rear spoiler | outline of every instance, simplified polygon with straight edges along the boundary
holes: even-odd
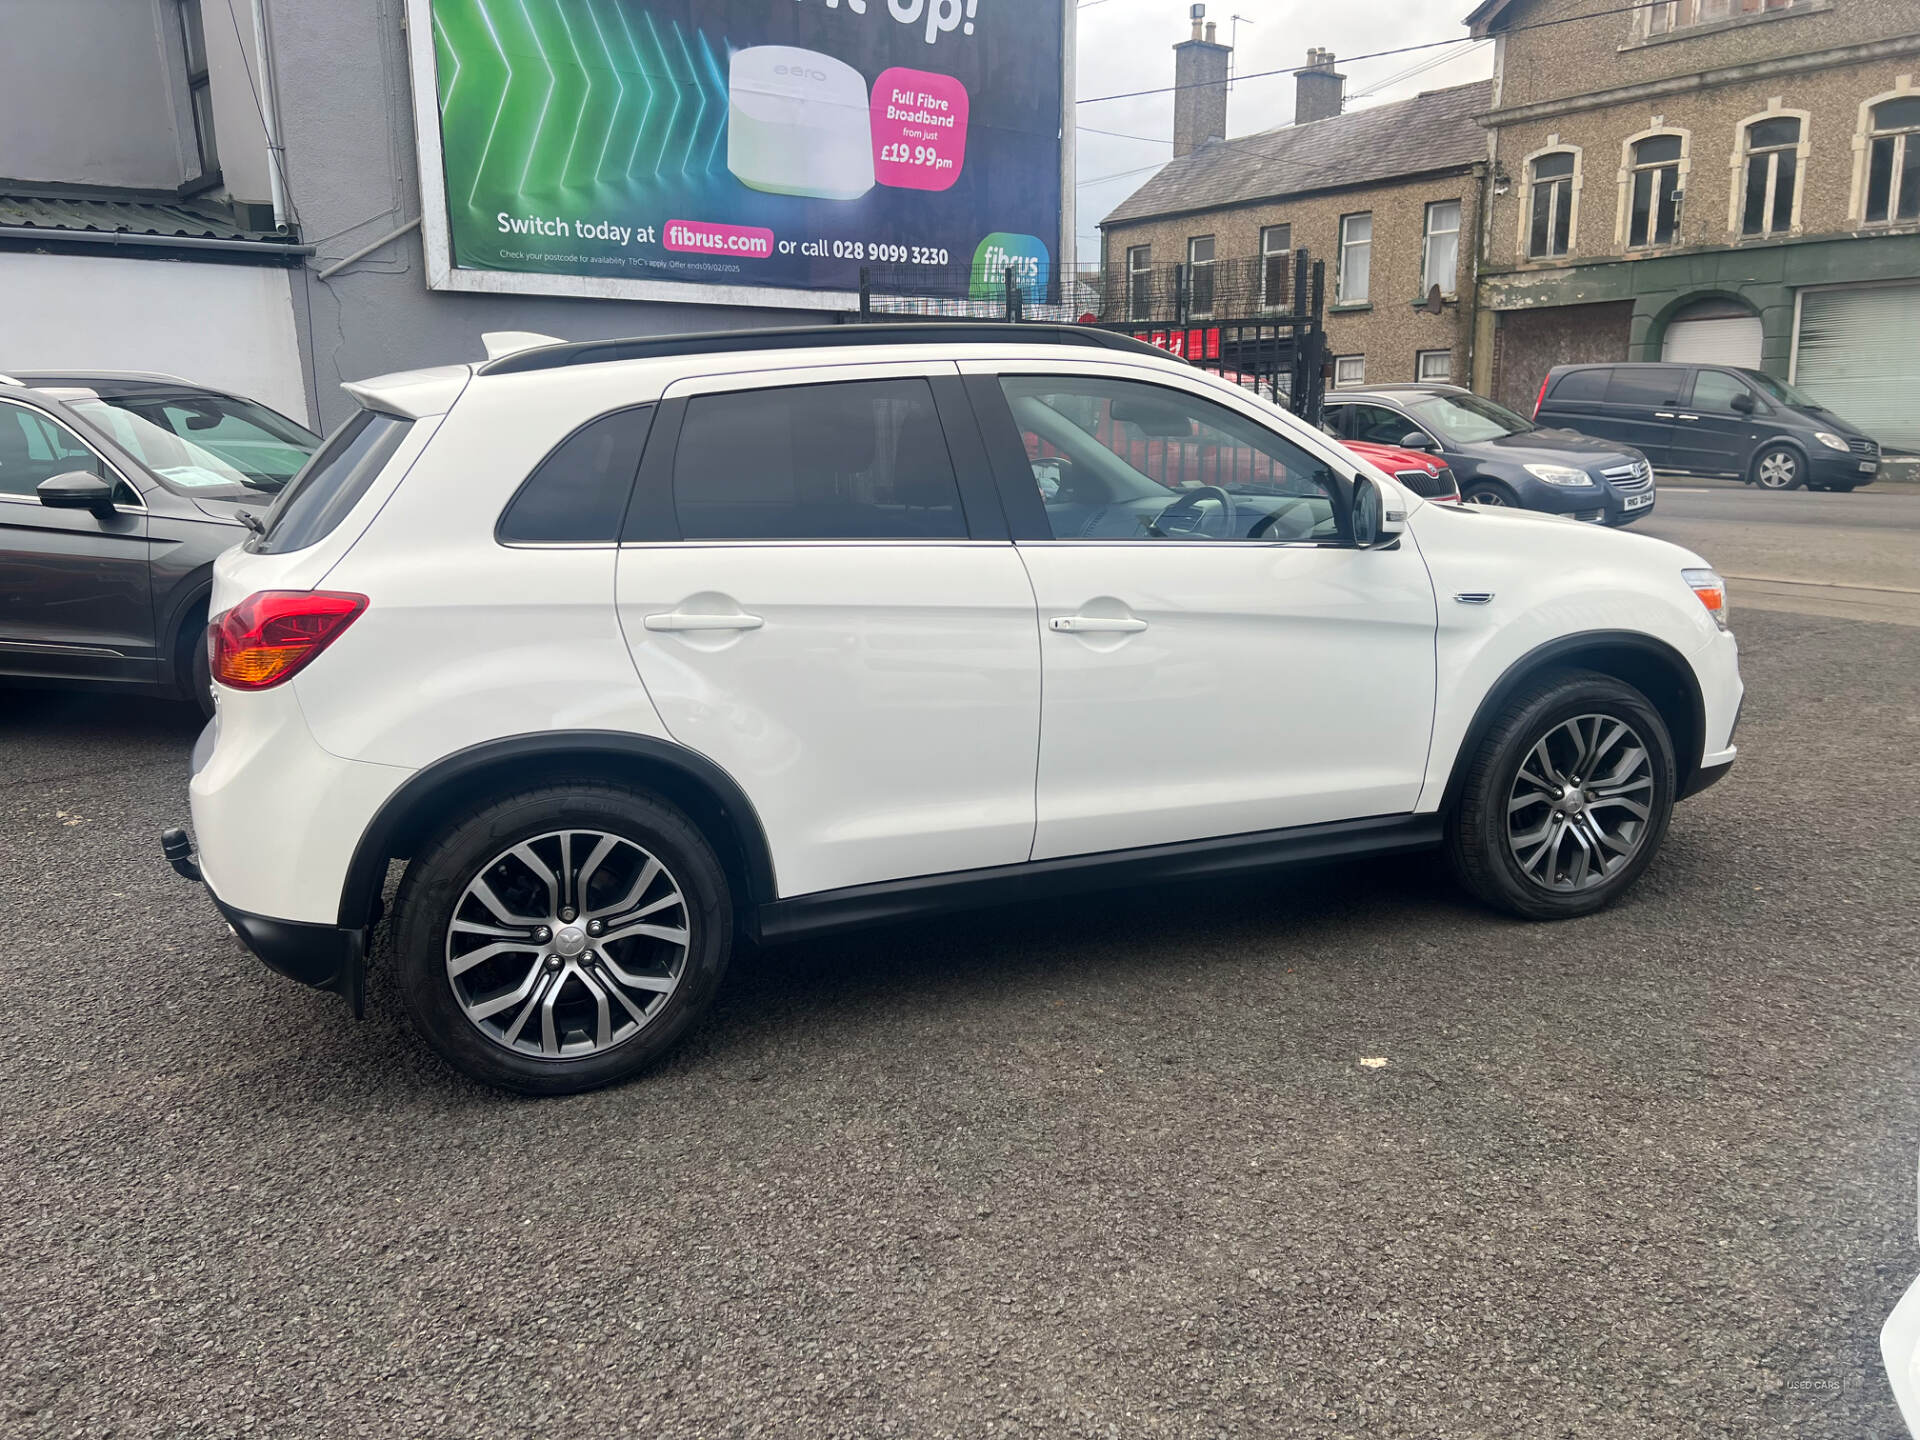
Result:
[[[409,419],[419,419],[447,413],[472,378],[473,366],[460,365],[396,373],[341,385],[344,390],[365,408]]]

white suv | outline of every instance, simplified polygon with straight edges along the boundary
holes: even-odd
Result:
[[[737,933],[765,942],[1000,900],[1444,846],[1463,883],[1488,902],[1536,920],[1584,915],[1619,896],[1655,858],[1674,804],[1727,772],[1742,690],[1721,582],[1700,558],[1666,543],[1542,517],[1427,504],[1285,411],[1132,340],[1083,327],[906,326],[741,333],[532,348],[348,387],[363,407],[278,499],[257,536],[218,561],[209,633],[218,712],[196,752],[190,799],[198,847],[170,831],[165,853],[206,885],[244,942],[273,969],[361,1002],[363,971],[392,861],[405,860],[390,926],[400,996],[425,1039],[468,1075],[526,1092],[571,1092],[627,1077],[674,1045],[712,999]]]

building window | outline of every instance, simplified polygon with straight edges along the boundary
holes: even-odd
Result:
[[[1807,4],[1809,0],[1661,0],[1645,7],[1639,33],[1647,37],[1669,34],[1698,25],[1714,24],[1746,16],[1788,11]]]
[[[1148,320],[1151,316],[1152,294],[1152,274],[1151,245],[1130,247],[1127,251],[1128,293],[1129,317],[1134,320]]]
[[[1571,247],[1576,157],[1570,150],[1540,156],[1532,161],[1529,183],[1531,211],[1527,253],[1530,258],[1551,258],[1567,255]]]
[[[1340,223],[1340,251],[1336,284],[1336,304],[1357,305],[1368,303],[1370,291],[1370,260],[1373,223],[1371,213],[1360,213],[1343,216]]]
[[[1745,127],[1744,172],[1739,233],[1745,237],[1785,234],[1793,228],[1796,212],[1797,187],[1804,122],[1798,117],[1777,116],[1751,122]]]
[[[1458,200],[1431,203],[1426,207],[1422,294],[1430,294],[1436,286],[1445,295],[1455,294],[1457,284],[1461,206]]]
[[[1215,293],[1215,240],[1213,236],[1191,238],[1188,247],[1189,289],[1189,315],[1208,317],[1213,312]]]
[[[1423,382],[1440,383],[1450,383],[1452,376],[1452,350],[1429,350],[1416,352],[1416,379]]]
[[[1865,218],[1870,225],[1920,219],[1920,94],[1889,99],[1871,107]]]
[[[1334,383],[1336,388],[1349,388],[1365,385],[1365,358],[1362,354],[1336,357],[1334,363]]]
[[[1629,183],[1629,218],[1627,242],[1630,249],[1670,244],[1678,238],[1680,177],[1685,145],[1681,135],[1669,133],[1650,136],[1632,144]]]
[[[197,178],[213,174],[219,167],[211,101],[210,78],[200,0],[177,0],[199,168]]]
[[[1270,310],[1290,309],[1292,297],[1292,245],[1290,224],[1264,227],[1260,236],[1261,262],[1261,299],[1263,308]]]

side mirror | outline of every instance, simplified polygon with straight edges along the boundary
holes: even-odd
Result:
[[[73,471],[51,477],[35,487],[40,504],[57,509],[86,510],[103,517],[113,513],[114,482],[86,471]]]
[[[1405,513],[1396,499],[1388,494],[1375,480],[1363,475],[1355,478],[1353,491],[1352,532],[1356,547],[1362,549],[1386,548],[1394,544],[1405,531]]]
[[[1736,393],[1732,398],[1730,403],[1733,410],[1743,414],[1753,414],[1757,408],[1755,399],[1751,394],[1743,393]]]
[[[1412,451],[1429,452],[1434,449],[1434,444],[1431,438],[1423,431],[1413,431],[1403,436],[1398,443],[1401,448]]]

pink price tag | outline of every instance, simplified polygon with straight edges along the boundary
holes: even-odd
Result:
[[[904,68],[885,70],[874,84],[871,103],[876,182],[892,187],[936,191],[948,190],[957,182],[964,166],[970,103],[965,86],[953,77]]]

